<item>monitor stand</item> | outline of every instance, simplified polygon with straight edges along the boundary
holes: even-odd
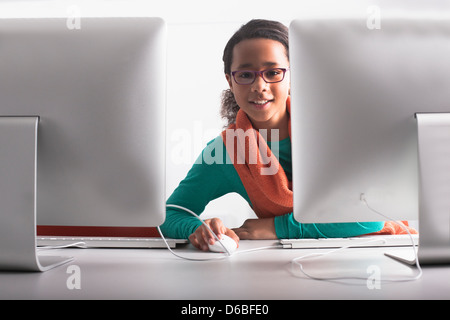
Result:
[[[417,253],[420,264],[450,264],[450,113],[417,113],[416,116],[418,128],[418,149],[419,171],[419,244]],[[415,260],[412,255],[406,256],[400,256],[396,254],[386,254],[389,256],[398,259],[403,262],[411,264],[415,264]]]
[[[49,256],[45,255],[38,256],[36,246],[36,195],[37,185],[36,181],[37,175],[37,131],[39,118],[34,116],[26,117],[21,116],[17,117],[1,116],[0,121],[0,270],[23,271],[45,271],[68,262],[73,258]]]

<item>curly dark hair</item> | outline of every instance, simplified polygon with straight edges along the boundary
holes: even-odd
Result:
[[[255,19],[250,21],[246,24],[241,26],[239,30],[231,37],[225,47],[223,55],[224,69],[225,74],[231,75],[231,66],[233,58],[233,50],[236,45],[243,40],[259,38],[275,40],[283,44],[286,50],[286,55],[289,60],[289,51],[288,28],[280,22],[260,19]],[[220,116],[227,121],[227,126],[235,122],[237,113],[240,109],[230,89],[223,90],[222,94]]]

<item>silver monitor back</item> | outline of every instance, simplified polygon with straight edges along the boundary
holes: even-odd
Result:
[[[418,220],[418,160],[416,112],[450,112],[450,20],[441,19],[383,18],[379,29],[369,28],[365,19],[337,19],[326,19],[294,20],[290,26],[290,57],[291,63],[292,131],[294,213],[296,220],[306,223],[348,222],[385,220],[369,209],[360,196],[364,195],[371,207],[394,219]]]
[[[165,151],[166,69],[166,26],[163,20],[156,18],[81,18],[79,28],[69,28],[65,18],[35,18],[31,19],[0,19],[0,116],[15,116],[32,115],[39,116],[37,170],[37,224],[41,226],[97,226],[120,227],[149,227],[161,225],[165,217]]]

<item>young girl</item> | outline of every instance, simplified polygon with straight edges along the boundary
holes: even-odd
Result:
[[[219,218],[208,219],[204,222],[219,236],[225,234],[232,238],[238,243],[240,239],[312,238],[327,237],[347,237],[376,232],[383,228],[384,222],[319,224],[300,224],[294,218],[292,212],[290,117],[290,97],[288,28],[278,22],[263,20],[252,20],[240,28],[232,37],[226,45],[223,56],[225,76],[230,88],[224,92],[221,114],[228,122],[228,129],[208,144],[185,178],[168,199],[166,203],[182,206],[200,215],[210,201],[231,192],[239,193],[249,203],[259,219],[247,219],[240,228],[228,229]],[[166,222],[160,227],[165,236],[173,238],[188,238],[193,245],[202,250],[208,250],[208,243],[212,244],[216,241],[213,236],[197,218],[185,211],[168,207],[166,215]],[[278,151],[270,152],[272,144]]]

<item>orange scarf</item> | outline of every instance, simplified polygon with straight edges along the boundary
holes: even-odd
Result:
[[[248,117],[244,111],[241,109],[237,112],[236,123],[231,125],[222,132],[222,137],[228,153],[251,201],[253,210],[259,218],[268,218],[287,214],[293,212],[293,202],[292,183],[288,180],[286,175],[277,158],[272,153],[263,137],[258,131],[254,129]],[[290,98],[286,101],[288,114],[290,113]],[[290,117],[289,119],[289,135],[291,134]],[[245,135],[239,133],[238,129],[242,129]],[[262,174],[263,171],[270,174]]]

